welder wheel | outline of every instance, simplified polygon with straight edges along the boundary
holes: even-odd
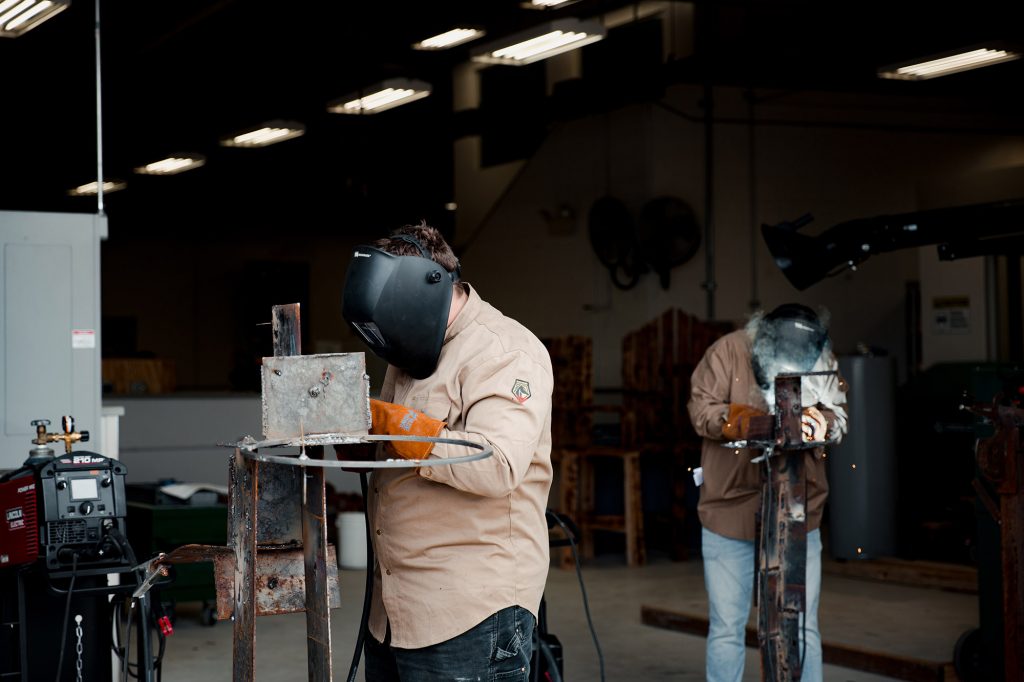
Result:
[[[201,625],[209,627],[216,625],[217,621],[217,613],[216,606],[207,602],[204,602],[200,614],[200,621]]]
[[[982,639],[980,629],[974,628],[963,633],[956,642],[954,649],[954,668],[961,682],[981,682],[983,670],[981,660]]]

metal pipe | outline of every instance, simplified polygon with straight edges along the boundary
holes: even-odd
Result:
[[[715,290],[717,286],[715,279],[714,201],[714,183],[713,179],[714,167],[713,129],[714,125],[713,116],[713,85],[709,82],[704,85],[704,101],[705,119],[704,123],[705,143],[705,257],[706,273],[704,286],[706,293],[706,320],[715,320]]]
[[[101,43],[100,0],[95,0],[95,22],[94,26],[95,46],[95,72],[97,151],[97,211],[100,216],[105,215],[104,203],[102,126],[101,71]]]
[[[748,134],[748,172],[750,212],[750,261],[751,291],[748,305],[751,311],[757,311],[760,307],[758,273],[758,251],[757,246],[760,241],[758,231],[756,152],[755,98],[752,91],[748,91],[746,95],[748,106],[748,117],[749,121]]]
[[[705,256],[705,280],[702,285],[706,293],[706,320],[715,320],[715,292],[717,285],[715,278],[714,191],[714,91],[712,69],[713,68],[712,37],[714,33],[713,16],[715,9],[710,3],[699,3],[697,7],[697,24],[698,56],[702,65],[704,82],[702,106],[704,110],[705,165],[704,232]]]

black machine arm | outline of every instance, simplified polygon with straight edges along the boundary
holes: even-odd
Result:
[[[762,226],[762,233],[773,259],[796,289],[803,290],[837,271],[855,267],[873,254],[929,245],[938,243],[940,258],[946,260],[988,254],[1006,254],[1010,248],[1016,253],[1024,252],[1024,239],[1007,236],[1024,232],[1024,199],[856,219],[837,224],[816,236],[804,235],[798,231],[811,222],[811,216],[806,215],[794,221]]]

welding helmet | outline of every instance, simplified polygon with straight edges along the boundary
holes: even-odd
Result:
[[[423,256],[398,256],[370,246],[356,246],[348,271],[343,293],[342,316],[368,345],[373,353],[417,379],[424,379],[435,371],[446,331],[454,284],[459,278],[458,268],[451,273],[430,258],[424,248],[412,236],[401,235],[393,237],[415,244]]]
[[[827,329],[815,312],[806,306],[791,303],[781,305],[765,315],[759,322],[753,341],[752,356],[752,366],[758,385],[764,390],[768,390],[777,374],[807,372],[813,369],[828,340]]]

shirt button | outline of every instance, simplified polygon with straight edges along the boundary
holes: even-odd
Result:
[[[375,487],[374,490],[375,493],[379,493],[379,488],[377,487]]]
[[[432,472],[430,468],[426,468],[424,469],[424,473],[423,475],[428,478],[432,477]]]
[[[391,575],[391,573],[392,573],[390,569],[386,569],[385,571],[386,575]]]
[[[376,532],[377,536],[382,535],[382,530],[380,529],[379,528]]]

